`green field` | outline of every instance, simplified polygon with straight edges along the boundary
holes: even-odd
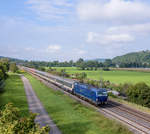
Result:
[[[27,74],[25,75],[29,80],[38,97],[41,101],[46,109],[48,113],[52,118],[58,127],[59,127],[63,134],[128,134],[132,133],[130,132],[125,128],[118,123],[115,122],[106,118],[102,115],[94,110],[94,109],[86,107],[67,96],[59,91],[53,91],[55,90],[49,88],[36,79],[31,76],[32,75]]]
[[[29,111],[28,113],[28,106],[26,96],[24,89],[24,87],[21,79],[20,76],[19,76],[15,74],[9,74],[9,76],[5,83],[4,92],[0,93],[0,109],[2,109],[6,104],[10,103],[10,102],[14,104],[14,106],[18,107],[21,111],[22,116],[24,116],[28,115]]]
[[[77,70],[77,68],[75,67],[56,67],[55,66],[56,70],[60,71],[62,69],[66,69],[66,73],[67,72],[70,74],[79,73],[83,72],[87,73],[87,77],[91,79],[97,80],[101,80],[99,79],[102,78],[105,80],[109,80],[110,82],[120,84],[118,83],[123,83],[127,82],[131,83],[144,82],[148,84],[149,86],[150,84],[150,72],[146,72],[130,71],[122,71],[118,70],[106,71],[99,70],[95,71],[83,70]]]

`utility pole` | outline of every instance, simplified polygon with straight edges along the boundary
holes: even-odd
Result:
[[[100,73],[100,88],[104,87],[103,86],[103,82],[102,71]]]
[[[63,84],[63,89],[64,87],[64,80],[65,70],[63,68],[62,72]]]

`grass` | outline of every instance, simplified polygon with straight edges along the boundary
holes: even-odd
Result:
[[[118,123],[112,120],[110,120],[106,118],[102,115],[95,111],[94,109],[86,107],[67,96],[59,91],[53,91],[55,90],[49,88],[36,79],[31,76],[32,75],[26,74],[25,75],[29,80],[34,90],[46,109],[48,113],[52,118],[58,127],[59,127],[63,134],[130,134],[129,130]]]
[[[149,86],[150,84],[150,72],[143,72],[133,71],[119,70],[105,71],[99,70],[95,71],[85,70],[77,70],[77,68],[75,67],[56,67],[55,66],[56,70],[60,71],[62,69],[66,69],[66,73],[67,72],[70,74],[79,73],[83,72],[87,73],[87,77],[91,79],[98,80],[100,80],[101,76],[104,80],[109,80],[110,82],[118,84],[121,83],[129,82],[130,83],[134,83],[134,84],[138,82],[144,82],[148,84]]]
[[[0,108],[1,110],[4,106],[5,105],[9,103],[13,103],[14,105],[14,106],[18,107],[21,111],[22,116],[24,116],[28,115],[29,111],[28,113],[28,106],[26,96],[24,89],[24,88],[21,78],[17,74],[9,73],[9,77],[8,78],[5,82],[4,92],[0,93]]]

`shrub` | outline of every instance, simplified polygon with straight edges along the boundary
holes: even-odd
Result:
[[[89,85],[95,86],[95,80],[90,80],[89,83]]]
[[[111,70],[107,67],[103,67],[102,70],[105,71],[109,71]]]
[[[128,97],[128,100],[137,104],[139,104],[143,106],[150,107],[150,87],[144,83],[142,82],[143,83],[138,83],[129,87],[126,92]]]
[[[31,116],[27,117],[22,118],[20,115],[20,112],[18,108],[14,107],[11,103],[5,106],[5,109],[0,112],[0,134],[48,134],[49,132],[49,128],[47,126],[45,127],[40,128],[39,125],[35,124],[34,121],[34,120],[36,116],[36,114],[31,114],[29,115]]]
[[[46,71],[45,67],[40,66],[38,69],[42,71]]]
[[[74,74],[75,78],[79,80],[81,82],[85,82],[83,81],[87,78],[87,74],[84,72],[80,73],[76,73]]]
[[[114,97],[112,98],[117,98],[117,96],[110,92],[109,91],[108,96]]]

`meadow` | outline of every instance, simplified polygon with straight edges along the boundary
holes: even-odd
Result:
[[[150,84],[150,72],[131,71],[123,70],[118,70],[104,71],[100,69],[96,70],[97,71],[91,70],[93,71],[89,70],[79,70],[75,67],[53,67],[58,71],[62,70],[60,69],[64,69],[70,74],[72,74],[84,72],[86,73],[88,78],[90,79],[97,80],[103,79],[104,80],[108,80],[113,83],[119,84],[120,83],[126,83],[124,82],[135,83],[133,84],[140,82],[144,82],[148,84],[149,86]]]
[[[110,120],[105,117],[101,114],[95,111],[94,109],[84,106],[78,102],[67,96],[59,91],[56,91],[46,86],[38,80],[30,75],[29,74],[25,74],[25,75],[29,80],[39,99],[40,99],[46,110],[58,127],[59,127],[63,134],[132,134],[126,128],[120,124],[113,120]]]
[[[0,93],[0,110],[4,108],[5,105],[9,103],[13,103],[14,106],[18,107],[21,111],[21,115],[23,116],[27,116],[29,114],[28,109],[28,105],[26,95],[24,90],[24,86],[22,81],[20,77],[21,76],[17,76],[19,75],[13,73],[9,73],[9,76],[5,82],[4,92]]]

